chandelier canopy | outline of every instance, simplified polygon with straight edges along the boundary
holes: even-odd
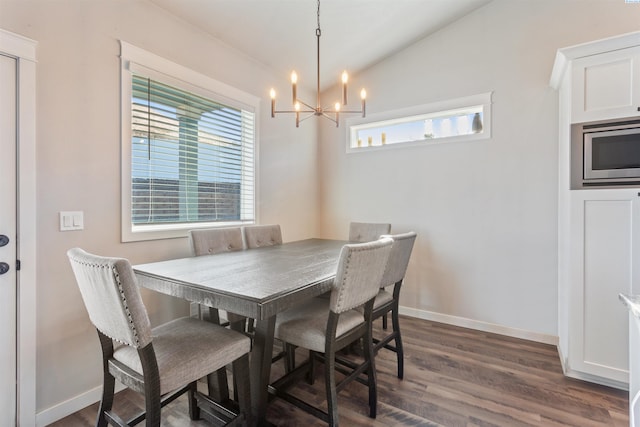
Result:
[[[348,75],[346,71],[343,72],[341,77],[342,91],[342,98],[341,102],[336,102],[333,106],[323,107],[320,100],[320,39],[321,35],[320,20],[320,0],[317,0],[317,27],[315,32],[317,41],[317,74],[316,103],[315,107],[301,100],[297,96],[297,83],[298,77],[295,71],[291,72],[292,95],[293,110],[277,110],[275,105],[276,97],[275,89],[270,89],[271,103],[271,117],[275,117],[275,113],[295,113],[296,127],[299,127],[299,123],[313,116],[322,116],[334,122],[338,128],[341,114],[361,114],[364,118],[366,114],[366,90],[363,88],[360,93],[361,101],[361,105],[359,110],[349,110],[345,109],[347,102],[347,97]],[[301,119],[300,113],[309,113]]]

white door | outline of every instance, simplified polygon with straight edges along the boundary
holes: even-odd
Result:
[[[16,147],[17,143],[16,116],[17,63],[15,58],[0,54],[0,350],[0,409],[0,426],[11,426],[16,424],[16,387],[17,383],[16,356],[16,306],[16,291],[17,285],[16,262],[17,246],[16,237],[17,233],[16,214],[17,207],[16,198]]]

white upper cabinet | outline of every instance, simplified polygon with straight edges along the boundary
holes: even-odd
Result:
[[[638,116],[640,105],[640,47],[632,47],[575,59],[572,65],[572,83],[573,89],[571,122],[575,123]]]

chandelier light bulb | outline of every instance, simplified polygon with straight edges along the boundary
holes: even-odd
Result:
[[[342,103],[343,105],[347,105],[347,89],[348,75],[345,69],[342,74]]]
[[[270,90],[271,104],[271,116],[272,118],[275,117],[275,102],[276,94],[275,89],[271,88]]]
[[[292,102],[295,104],[297,101],[297,74],[294,70],[291,75],[292,89]]]
[[[360,96],[363,101],[366,99],[367,94],[365,89],[363,88],[360,93]]]

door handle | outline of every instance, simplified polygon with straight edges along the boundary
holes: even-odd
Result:
[[[8,272],[10,268],[9,264],[8,264],[5,262],[0,262],[0,275],[4,274]]]
[[[9,242],[9,238],[5,235],[0,235],[0,247],[6,246]]]

